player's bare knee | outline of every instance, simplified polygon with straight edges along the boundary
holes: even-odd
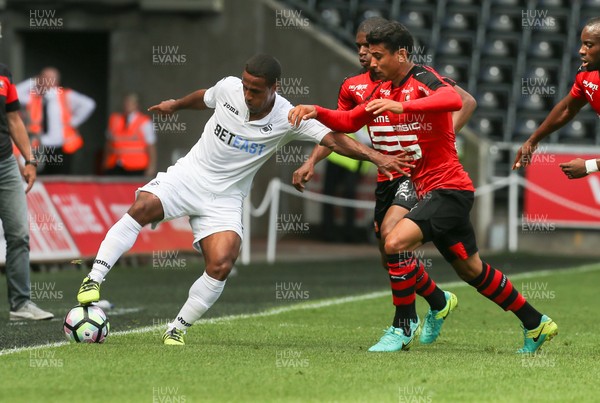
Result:
[[[473,263],[466,260],[457,260],[452,264],[457,274],[462,280],[467,282],[473,280],[479,275],[481,271],[481,266],[478,270]]]
[[[230,258],[224,258],[213,262],[207,263],[205,270],[209,276],[215,279],[220,281],[224,281],[228,276],[232,269],[234,265],[234,260]]]
[[[389,235],[392,229],[385,226],[383,227],[382,227],[380,231],[380,235],[382,240],[385,241],[385,240]]]
[[[152,195],[147,196],[142,192],[133,204],[128,211],[129,215],[136,220],[139,224],[143,226],[149,223],[162,219],[162,212],[160,204],[156,196]],[[157,202],[159,203],[157,207]]]
[[[406,250],[407,245],[405,241],[399,237],[390,234],[385,240],[384,246],[385,245],[384,249],[386,254],[392,254],[401,252]]]

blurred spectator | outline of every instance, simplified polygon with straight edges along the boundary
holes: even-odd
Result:
[[[32,187],[36,178],[36,169],[37,163],[33,155],[25,127],[19,113],[20,106],[15,87],[12,81],[11,73],[5,65],[0,64],[0,201],[0,215],[6,241],[6,273],[10,313],[9,320],[37,320],[54,318],[54,314],[42,310],[31,301],[30,279],[29,236],[29,229],[27,203],[25,195]],[[21,171],[13,154],[11,139],[26,161]],[[27,183],[27,188],[23,189],[23,178]]]
[[[70,174],[72,169],[73,154],[83,146],[83,140],[77,129],[81,124],[85,122],[94,110],[96,105],[93,99],[74,90],[60,86],[60,73],[55,67],[45,67],[37,77],[31,78],[17,85],[17,90],[21,104],[25,106],[29,133],[33,136],[32,143],[38,154],[44,154],[40,159],[43,164],[40,173],[51,175]]]
[[[139,111],[139,100],[137,94],[128,94],[123,98],[122,113],[112,113],[109,119],[104,167],[106,175],[143,176],[153,177],[156,173],[156,148],[155,144],[156,138],[151,118]]]
[[[333,196],[337,196],[348,199],[356,199],[358,187],[362,175],[368,172],[371,167],[370,162],[356,160],[334,153],[330,153],[327,159],[323,188],[323,194]],[[343,207],[344,219],[342,231],[334,231],[335,223],[334,204],[324,203],[322,208],[323,224],[322,239],[329,242],[340,241],[352,243],[361,241],[361,235],[355,226],[355,219],[356,209],[352,207]],[[368,146],[371,146],[369,135],[364,127],[361,131],[347,135]],[[362,236],[363,240],[366,241],[366,237]]]

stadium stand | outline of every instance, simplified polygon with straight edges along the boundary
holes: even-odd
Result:
[[[578,53],[580,32],[586,20],[600,14],[600,0],[360,0],[337,1],[331,0],[284,0],[289,6],[307,11],[307,15],[316,15],[330,22],[322,27],[354,49],[354,31],[360,22],[369,16],[381,16],[399,21],[408,27],[415,36],[419,53],[424,52],[433,65],[440,73],[452,78],[478,99],[478,108],[468,125],[478,133],[490,140],[516,144],[523,141],[545,117],[553,106],[569,91],[580,63]],[[587,105],[574,121],[549,138],[550,142],[600,145],[600,125],[597,117]]]

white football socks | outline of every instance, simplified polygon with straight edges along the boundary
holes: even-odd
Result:
[[[119,221],[115,223],[107,233],[104,240],[101,244],[91,270],[89,277],[93,280],[101,283],[112,267],[123,253],[127,252],[134,244],[142,227],[136,220],[126,213]]]
[[[169,328],[175,327],[180,330],[185,330],[196,322],[217,300],[221,294],[225,286],[226,280],[222,281],[214,279],[204,272],[202,276],[194,283],[190,289],[188,298],[174,321],[169,326]]]

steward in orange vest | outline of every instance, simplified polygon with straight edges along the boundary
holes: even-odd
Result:
[[[61,118],[63,126],[63,130],[64,142],[62,147],[64,152],[68,154],[72,154],[78,150],[83,146],[83,140],[79,133],[71,124],[72,115],[70,106],[68,102],[68,95],[72,90],[61,87],[57,91],[58,100],[61,111]],[[29,102],[26,107],[29,117],[28,132],[36,137],[42,135],[43,104],[42,95],[35,93],[31,93]]]
[[[149,164],[149,158],[147,150],[147,145],[142,128],[143,125],[150,121],[149,117],[139,112],[132,112],[133,117],[129,125],[127,123],[127,116],[120,113],[114,113],[110,116],[108,129],[109,135],[107,154],[105,164],[105,169],[114,169],[118,162],[126,171],[134,171],[145,170]]]

